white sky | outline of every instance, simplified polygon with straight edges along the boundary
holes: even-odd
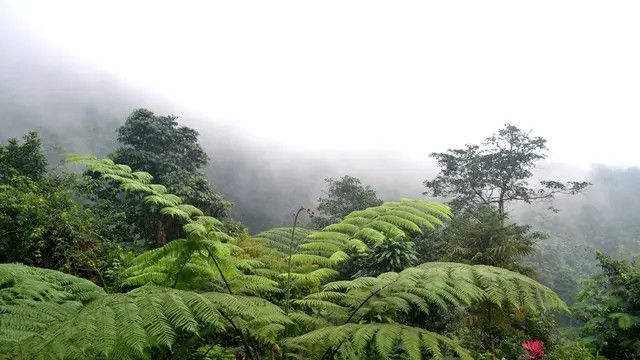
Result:
[[[129,82],[160,93],[215,120],[230,122],[257,137],[280,141],[299,148],[322,150],[392,149],[404,158],[424,159],[426,153],[481,140],[508,121],[547,137],[551,151],[550,160],[582,166],[593,162],[614,165],[640,165],[640,147],[637,143],[640,103],[640,1],[384,1],[226,1],[222,2],[98,1],[14,1],[11,6],[30,29],[64,54],[105,70]]]

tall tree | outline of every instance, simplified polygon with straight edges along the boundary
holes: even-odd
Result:
[[[168,190],[200,208],[207,214],[219,218],[226,217],[231,204],[214,190],[202,171],[209,163],[209,158],[198,142],[198,132],[188,127],[178,125],[175,116],[159,116],[146,109],[137,109],[131,113],[123,126],[118,129],[118,140],[122,145],[111,154],[112,160],[149,173],[154,177],[155,181],[166,186]],[[155,242],[157,247],[165,244],[169,236],[168,232],[179,232],[179,228],[169,217],[159,214],[149,216],[149,212],[143,212],[139,215],[145,218],[155,230]]]
[[[451,149],[443,153],[432,153],[430,156],[436,159],[441,169],[437,177],[423,183],[429,189],[423,194],[451,198],[451,204],[458,212],[481,205],[496,206],[500,214],[506,213],[505,206],[512,202],[521,202],[531,203],[537,201],[552,200],[556,194],[576,194],[582,191],[590,184],[586,182],[571,181],[564,183],[553,180],[540,181],[539,187],[532,187],[529,183],[537,162],[546,158],[547,154],[546,140],[542,137],[532,136],[530,131],[526,132],[513,125],[507,123],[504,127],[478,145],[468,145],[460,149]]]
[[[226,216],[230,205],[219,193],[215,192],[202,171],[209,163],[210,159],[198,142],[198,132],[188,127],[178,125],[176,116],[159,116],[146,109],[137,109],[131,113],[123,126],[118,129],[118,141],[123,145],[110,154],[113,161],[150,173],[158,183],[164,184],[170,191],[202,209],[205,213],[220,218]]]
[[[312,221],[314,228],[321,228],[330,224],[340,222],[345,216],[354,211],[361,210],[371,207],[381,205],[383,201],[378,198],[375,190],[369,185],[363,185],[360,179],[346,175],[339,179],[329,178],[325,179],[328,188],[323,191],[324,196],[318,199],[317,213]]]

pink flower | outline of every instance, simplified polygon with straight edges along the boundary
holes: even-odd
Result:
[[[535,340],[537,341],[526,341],[522,343],[522,347],[528,354],[527,360],[536,360],[541,359],[545,354],[544,349],[544,345],[541,341]]]

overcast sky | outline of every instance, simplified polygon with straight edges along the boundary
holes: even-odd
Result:
[[[597,162],[612,165],[640,165],[637,124],[640,119],[640,1],[385,1],[227,1],[223,2],[155,1],[0,1],[0,9],[19,31],[29,31],[36,41],[21,46],[50,46],[57,56],[100,69],[146,91],[158,93],[217,122],[233,124],[249,134],[304,149],[350,151],[391,149],[404,158],[424,159],[426,153],[480,140],[508,121],[548,138],[552,161],[581,166]]]

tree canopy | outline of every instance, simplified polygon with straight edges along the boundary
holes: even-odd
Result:
[[[383,202],[378,197],[374,189],[369,185],[363,185],[360,179],[345,174],[343,177],[338,179],[330,178],[325,179],[327,187],[323,192],[324,196],[321,196],[318,200],[317,211],[313,219],[313,224],[317,229],[339,221],[353,211],[359,210],[363,210],[369,207],[380,205]]]
[[[431,153],[431,157],[435,158],[440,168],[440,173],[434,179],[423,182],[428,189],[425,194],[449,199],[455,210],[462,210],[479,205],[496,206],[501,214],[506,211],[505,206],[512,202],[524,202],[529,203],[545,200],[552,200],[556,194],[576,194],[584,190],[590,183],[582,181],[571,181],[564,183],[553,180],[541,180],[538,187],[529,186],[529,182],[538,161],[545,159],[547,155],[546,139],[532,134],[510,124],[506,125],[496,133],[487,138],[480,145],[467,145],[463,148],[451,149],[443,153]]]
[[[18,262],[36,266],[60,270],[90,278],[104,285],[101,272],[110,266],[111,255],[107,253],[109,249],[114,250],[108,238],[108,232],[101,221],[88,207],[75,201],[74,194],[75,174],[48,174],[47,169],[47,161],[41,146],[41,141],[37,133],[31,132],[24,136],[22,143],[17,139],[9,139],[7,145],[0,145],[0,262]]]
[[[188,127],[178,125],[176,116],[161,116],[145,109],[139,109],[132,112],[123,125],[117,131],[118,135],[117,139],[122,145],[111,154],[111,159],[118,163],[125,164],[139,170],[148,172],[159,182],[163,184],[172,192],[199,207],[206,213],[218,218],[226,217],[230,203],[214,190],[202,171],[209,163],[210,159],[198,142],[198,132]]]

